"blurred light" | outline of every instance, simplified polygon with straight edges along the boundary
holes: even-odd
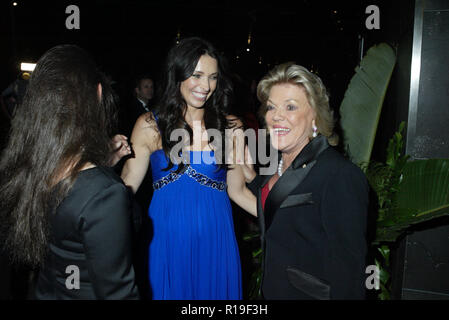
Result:
[[[23,80],[29,80],[31,76],[32,75],[28,72],[23,72],[22,75],[21,74]]]
[[[34,63],[26,63],[22,62],[21,65],[21,71],[30,71],[30,72],[34,71],[36,64]]]
[[[176,35],[176,44],[179,44],[181,36],[181,32],[179,28]]]
[[[334,10],[333,13],[336,14],[337,12],[338,11]]]
[[[249,52],[250,50],[251,49],[247,48],[246,51]]]
[[[236,59],[239,59],[239,56],[236,56]]]
[[[12,4],[13,6],[17,6],[19,4],[17,2],[13,2]]]

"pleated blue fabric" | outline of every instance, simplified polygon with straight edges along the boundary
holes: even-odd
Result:
[[[217,168],[213,151],[190,151],[190,166],[181,174],[172,174],[177,166],[168,171],[161,170],[167,167],[168,163],[163,150],[158,150],[150,156],[153,179],[154,194],[148,212],[153,228],[153,235],[149,248],[149,276],[152,298],[158,300],[242,300],[241,266],[237,242],[235,238],[231,204],[226,191],[226,170]]]

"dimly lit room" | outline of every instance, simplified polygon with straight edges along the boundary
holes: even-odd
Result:
[[[445,0],[357,0],[237,1],[127,0],[57,1],[7,0],[0,4],[0,93],[0,198],[1,216],[0,300],[110,299],[165,300],[241,300],[234,303],[255,308],[226,309],[218,303],[214,316],[236,314],[265,315],[282,309],[272,300],[449,300],[449,166],[449,2]],[[232,164],[220,147],[227,145],[229,131],[234,134]],[[198,315],[199,310],[181,303],[171,313]],[[184,130],[182,152],[172,136],[175,130]],[[234,141],[243,141],[241,153]]]

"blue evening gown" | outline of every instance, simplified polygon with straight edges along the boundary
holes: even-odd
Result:
[[[173,174],[176,165],[169,171],[161,170],[167,167],[168,163],[163,150],[157,150],[150,157],[153,179],[154,194],[149,209],[149,214],[153,227],[153,235],[149,248],[149,276],[152,298],[156,300],[223,300],[228,299],[235,300],[242,299],[241,267],[237,242],[235,237],[231,205],[226,189],[226,169],[217,169],[213,151],[190,151],[190,166],[180,175]]]

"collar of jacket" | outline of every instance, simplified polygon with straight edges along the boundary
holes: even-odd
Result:
[[[303,149],[294,160],[291,165],[288,169],[293,170],[297,169],[310,162],[314,160],[318,157],[320,153],[329,147],[329,145],[326,136],[319,135],[310,141]]]
[[[261,209],[261,205],[258,206],[260,217],[265,221],[261,221],[265,232],[269,228],[277,211],[282,203],[288,196],[306,177],[314,165],[318,157],[329,145],[325,136],[319,135],[308,143],[298,155],[284,173],[275,184],[270,191],[266,200],[264,212]],[[267,177],[261,187],[263,187],[268,181],[270,177]]]

